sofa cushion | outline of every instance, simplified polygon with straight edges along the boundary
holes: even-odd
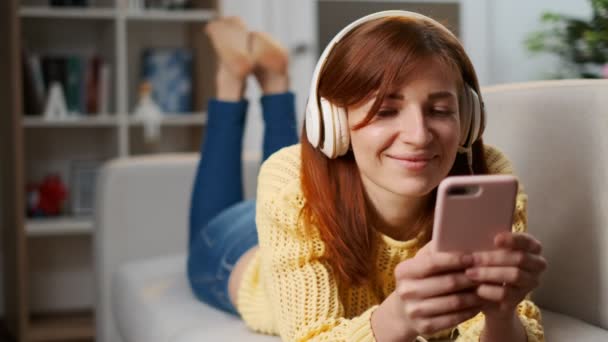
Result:
[[[185,255],[176,255],[128,263],[121,267],[115,277],[112,291],[114,316],[116,319],[119,332],[125,342],[184,342],[244,340],[255,342],[279,341],[278,337],[262,335],[251,332],[239,318],[215,309],[197,300],[193,295],[187,282],[185,271]],[[559,313],[543,310],[543,323],[547,341],[556,342],[585,342],[608,341],[608,331]]]
[[[568,342],[572,341],[583,342],[589,342],[608,341],[608,331],[581,321],[581,320],[547,310],[542,310],[543,324],[546,341],[555,342]]]
[[[239,318],[213,308],[197,300],[191,292],[185,273],[185,255],[162,257],[141,261],[128,263],[119,268],[114,278],[112,289],[113,312],[119,332],[124,342],[152,342],[219,341],[245,341],[260,342],[279,341],[278,337],[256,334],[250,331]]]

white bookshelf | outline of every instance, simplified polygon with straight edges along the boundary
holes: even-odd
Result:
[[[25,181],[41,181],[44,174],[59,173],[72,194],[71,180],[73,165],[83,161],[99,162],[141,154],[172,152],[192,152],[198,149],[207,119],[203,100],[213,88],[204,58],[211,56],[210,45],[200,41],[204,35],[203,25],[217,16],[218,1],[197,1],[210,8],[179,10],[135,10],[122,7],[124,0],[90,0],[92,7],[49,7],[49,0],[17,0],[19,4],[17,14],[21,24],[21,41],[30,53],[40,55],[59,54],[91,56],[98,55],[110,66],[110,99],[106,114],[76,115],[60,120],[47,120],[41,115],[21,115],[21,125],[24,142]],[[94,319],[91,314],[95,299],[94,289],[87,285],[95,282],[92,238],[94,234],[94,221],[91,217],[61,216],[45,218],[26,218],[24,231],[29,248],[27,261],[19,261],[38,276],[32,282],[41,284],[47,281],[63,291],[45,292],[45,286],[37,285],[30,288],[30,310],[35,309],[52,314],[34,319],[33,312],[26,313],[29,317],[27,340],[65,340],[94,337]],[[203,76],[193,80],[193,107],[191,113],[164,113],[161,122],[161,141],[151,144],[145,141],[145,123],[133,117],[139,79],[141,53],[147,48],[188,47],[193,50],[192,73]],[[47,307],[45,303],[62,303],[70,303],[74,307]],[[69,316],[72,309],[85,311]],[[76,282],[69,274],[79,274]],[[68,316],[57,315],[68,310]],[[77,266],[72,260],[78,260]]]

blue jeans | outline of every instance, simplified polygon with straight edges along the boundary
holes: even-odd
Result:
[[[191,288],[198,299],[218,309],[238,315],[228,296],[228,279],[235,264],[242,255],[258,243],[255,221],[255,200],[244,201],[242,174],[242,140],[248,103],[245,99],[238,102],[225,102],[211,99],[208,108],[208,118],[205,139],[201,149],[202,156],[197,168],[191,200],[189,223],[189,245],[187,265],[187,273]],[[265,129],[263,143],[263,160],[281,148],[297,143],[295,111],[295,99],[293,93],[287,93],[263,96],[261,100]]]

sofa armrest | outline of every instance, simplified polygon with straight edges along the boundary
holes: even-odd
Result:
[[[528,196],[528,230],[543,243],[545,256],[550,265],[542,278],[541,285],[534,293],[534,301],[545,309],[575,317],[608,330],[608,220],[608,137],[606,133],[608,129],[608,80],[560,80],[493,86],[482,89],[488,120],[484,141],[497,147],[511,160]]]
[[[97,342],[119,341],[115,333],[110,310],[111,296],[110,292],[112,277],[118,268],[127,262],[160,256],[187,252],[188,218],[192,186],[199,157],[198,153],[181,153],[125,158],[108,162],[103,166],[97,183],[95,219],[94,247],[97,279]],[[248,198],[254,197],[259,163],[257,155],[244,155],[244,175],[245,193]]]

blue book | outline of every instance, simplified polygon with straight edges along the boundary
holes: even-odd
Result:
[[[142,58],[142,81],[148,81],[152,86],[152,95],[154,100],[165,113],[187,113],[192,112],[192,51],[184,48],[152,48],[144,50]]]
[[[69,112],[81,114],[84,113],[83,109],[84,105],[82,102],[82,84],[84,80],[84,71],[82,59],[81,57],[75,55],[67,56],[67,72],[65,93],[67,106]]]

